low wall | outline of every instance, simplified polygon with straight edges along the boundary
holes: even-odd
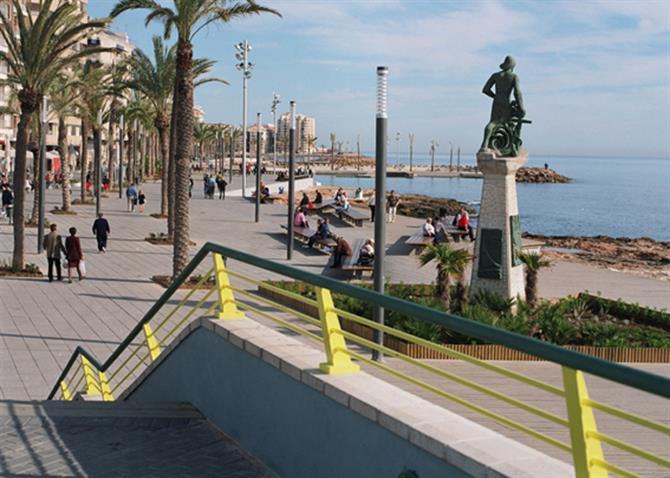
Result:
[[[276,331],[249,320],[223,321],[199,318],[177,338],[119,399],[134,401],[168,400],[189,402],[246,450],[283,477],[360,478],[382,477],[396,478],[405,470],[413,470],[419,478],[475,476],[485,477],[524,476],[563,477],[572,475],[572,467],[441,408],[365,373],[335,376],[321,374],[316,367],[323,358],[322,353]]]

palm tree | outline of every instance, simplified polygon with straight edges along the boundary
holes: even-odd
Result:
[[[543,257],[541,254],[533,253],[518,253],[517,256],[525,266],[525,277],[526,281],[525,286],[525,290],[526,300],[531,307],[535,307],[537,300],[537,293],[538,273],[540,269],[550,266],[551,262]]]
[[[235,127],[231,127],[228,131],[228,138],[230,150],[229,171],[229,183],[232,183],[232,178],[234,165],[234,161],[236,149],[236,143],[237,139],[241,136],[243,132],[241,128]]]
[[[451,280],[452,276],[456,276],[458,282],[462,283],[465,268],[470,258],[469,252],[463,249],[452,249],[448,243],[430,244],[419,258],[422,266],[426,265],[433,260],[436,260],[437,272],[437,291],[445,310],[450,311],[450,296]],[[459,297],[460,304],[463,304],[463,298]],[[464,286],[461,295],[465,296]]]
[[[197,158],[200,163],[202,168],[205,154],[205,147],[208,143],[212,141],[216,134],[215,130],[209,125],[203,123],[199,123],[195,125],[193,133],[193,137],[195,145],[197,145]]]
[[[6,51],[0,51],[0,60],[8,65],[8,79],[3,83],[11,85],[17,90],[21,110],[16,139],[16,154],[13,183],[15,196],[14,219],[14,244],[12,266],[15,270],[23,269],[25,265],[24,218],[25,194],[24,186],[26,174],[26,148],[32,117],[38,111],[44,94],[51,83],[61,73],[84,57],[107,50],[99,47],[77,48],[89,36],[103,29],[109,21],[105,19],[97,19],[86,21],[85,14],[78,12],[76,6],[67,2],[59,2],[55,4],[53,0],[43,0],[40,4],[37,14],[33,17],[24,10],[19,0],[12,0],[18,31],[16,35],[13,22],[0,10],[0,34],[7,46]]]
[[[130,63],[133,75],[127,86],[142,92],[154,107],[155,115],[153,123],[158,133],[158,138],[162,168],[161,178],[161,216],[167,216],[168,210],[168,182],[169,136],[168,129],[170,124],[168,114],[171,103],[174,86],[174,79],[176,64],[176,46],[166,47],[159,36],[153,36],[153,62],[141,49],[136,49]]]
[[[173,8],[161,5],[155,0],[119,0],[110,14],[115,17],[123,12],[134,9],[149,9],[145,24],[157,19],[163,22],[167,38],[175,28],[178,35],[176,61],[175,88],[176,131],[175,178],[175,209],[173,267],[173,277],[182,272],[188,262],[188,249],[190,230],[189,199],[188,195],[190,171],[190,162],[192,153],[194,120],[193,113],[193,92],[194,88],[193,67],[193,47],[192,42],[195,35],[208,25],[215,22],[227,23],[239,17],[267,12],[279,15],[277,11],[257,4],[252,0],[230,3],[219,0],[173,0]]]
[[[56,116],[58,120],[58,148],[61,164],[62,186],[62,203],[61,210],[66,211],[71,211],[71,189],[70,184],[71,166],[69,150],[69,146],[67,140],[67,131],[66,118],[76,115],[76,103],[78,99],[78,94],[75,81],[70,77],[65,76],[61,76],[57,82],[53,82],[48,91],[50,101],[49,106],[51,110]]]

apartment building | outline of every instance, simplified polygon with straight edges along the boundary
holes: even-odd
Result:
[[[316,122],[315,118],[300,114],[296,114],[296,151],[300,154],[305,154],[308,152],[310,139],[316,138]],[[278,119],[277,138],[278,144],[283,149],[288,137],[290,128],[290,113],[285,113]]]

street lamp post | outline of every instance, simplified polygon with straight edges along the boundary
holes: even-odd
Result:
[[[409,152],[409,171],[412,172],[413,168],[413,146],[415,138],[415,134],[413,133],[409,133],[409,141],[410,145]]]
[[[246,198],[246,165],[247,143],[247,83],[251,76],[251,70],[255,66],[248,61],[248,53],[252,50],[252,46],[245,40],[235,45],[237,52],[235,55],[236,59],[240,61],[236,68],[242,72],[243,76],[243,131],[242,172],[242,196]]]
[[[271,110],[273,115],[273,124],[274,128],[273,139],[273,167],[275,174],[277,167],[277,146],[278,130],[278,126],[276,116],[278,106],[281,102],[280,96],[273,92],[273,97]]]
[[[396,167],[400,168],[399,167],[400,165],[399,150],[399,144],[401,137],[401,136],[400,132],[396,132],[395,140],[396,142]]]
[[[375,221],[374,226],[375,248],[374,273],[374,290],[384,295],[385,230],[385,207],[387,143],[387,124],[388,120],[387,109],[388,81],[388,68],[384,66],[377,66],[377,96],[376,129],[375,176]],[[374,320],[382,326],[384,322],[384,308],[377,305],[374,309]],[[383,346],[383,330],[374,330],[374,342]],[[373,350],[372,357],[374,361],[382,361],[383,355],[379,350]]]
[[[38,223],[38,238],[37,250],[40,254],[43,249],[45,214],[45,200],[46,186],[45,181],[46,159],[46,131],[48,124],[48,96],[43,96],[41,112],[41,131],[39,161],[38,169],[39,179],[39,200]]]
[[[450,140],[449,142],[450,146],[450,155],[449,166],[449,170],[452,171],[453,167],[453,144]]]
[[[97,159],[95,162],[95,180],[96,210],[96,217],[99,215],[101,210],[100,203],[101,164],[102,134],[102,126],[103,114],[102,109],[99,109],[97,115],[98,134],[97,134],[95,147]]]
[[[123,170],[124,148],[124,139],[125,135],[124,126],[124,115],[121,115],[119,125],[119,167],[118,182],[119,190],[118,192],[120,200],[122,198],[123,180]]]
[[[432,139],[430,148],[431,156],[431,172],[435,171],[434,170],[435,162],[435,156],[436,150],[439,145],[434,139],[433,141]]]
[[[138,136],[138,122],[136,118],[133,122],[133,133],[132,156],[132,163],[131,180],[131,184],[136,184],[137,164],[137,158]]]
[[[258,223],[260,219],[261,187],[261,117],[261,113],[257,113],[257,119],[256,146],[256,190],[255,213],[255,222]]]
[[[460,145],[457,149],[457,171],[460,171],[460,167],[461,161],[460,159],[461,153]]]
[[[296,119],[295,111],[296,109],[296,101],[290,101],[290,119],[289,142],[289,174],[288,197],[288,225],[287,260],[291,260],[292,258],[294,242],[294,224],[293,220],[294,212],[294,185],[295,178],[294,173],[295,149]]]

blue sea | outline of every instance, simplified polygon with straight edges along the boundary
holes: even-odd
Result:
[[[549,235],[606,235],[614,237],[649,237],[657,240],[670,241],[670,159],[585,157],[531,156],[527,165],[540,168],[546,163],[557,172],[573,179],[568,184],[517,184],[519,206],[523,230],[528,232]],[[387,189],[393,189],[402,194],[421,194],[464,201],[480,201],[482,179],[416,177],[412,178],[387,178]],[[374,178],[344,178],[328,176],[317,176],[317,180],[325,185],[370,188],[374,187]],[[414,155],[414,164],[430,164],[429,155]],[[461,164],[474,165],[476,159],[471,155],[462,155]],[[440,156],[436,158],[436,165],[449,165],[449,157]],[[388,158],[389,164],[396,164],[396,156],[392,152]],[[408,165],[408,157],[401,155],[399,161]]]

